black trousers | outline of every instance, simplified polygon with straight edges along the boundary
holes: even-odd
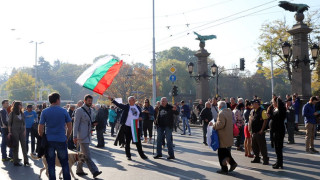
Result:
[[[260,160],[260,151],[263,157],[263,160],[268,160],[267,146],[266,145],[265,133],[260,134],[258,133],[253,133],[252,138],[252,149],[254,153],[255,157],[255,158],[259,158]]]
[[[149,137],[151,140],[152,136],[153,122],[152,120],[147,120],[143,121],[143,130],[145,139],[147,137],[147,133],[149,133]]]
[[[130,149],[131,139],[132,141],[132,136],[131,127],[129,126],[123,125],[125,126],[124,129],[125,136],[126,140],[125,150],[126,154],[127,157],[131,157]],[[138,142],[136,142],[136,144],[137,150],[140,156],[140,157],[144,157],[145,155],[142,149],[141,141],[140,138],[140,134],[138,130]]]
[[[206,137],[207,132],[207,128],[209,123],[205,122],[203,124],[203,142],[206,143],[207,143],[207,135]]]
[[[218,154],[219,162],[221,167],[221,171],[222,169],[223,171],[228,172],[228,168],[227,165],[224,165],[223,162],[225,159],[226,158],[230,159],[229,160],[229,164],[231,165],[234,165],[236,163],[231,154],[231,149],[230,147],[228,148],[218,148]]]
[[[275,150],[277,157],[277,163],[281,165],[283,164],[283,146],[284,138],[285,134],[283,133],[275,133],[274,136],[274,142]]]
[[[104,134],[104,129],[101,129],[97,130],[99,129],[96,130],[97,134],[97,139],[98,143],[97,146],[104,147],[105,145],[104,137],[103,132]]]
[[[287,127],[288,137],[288,141],[291,142],[295,142],[294,139],[294,134],[295,122],[287,122]]]

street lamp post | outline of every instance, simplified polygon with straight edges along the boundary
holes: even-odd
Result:
[[[219,76],[220,76],[222,72],[233,70],[239,70],[239,68],[227,69],[226,69],[219,71],[219,67],[214,63],[211,67],[211,69],[213,76],[216,76],[216,96],[220,95],[219,94]]]
[[[34,102],[36,106],[37,102],[37,58],[38,60],[37,54],[38,56],[37,52],[37,48],[38,44],[42,44],[44,42],[31,41],[28,43],[35,43],[35,86],[34,95],[35,93]]]
[[[202,67],[202,72],[199,72],[199,67],[198,68],[198,75],[192,75],[194,66],[195,65],[191,62],[189,62],[188,65],[188,71],[190,75],[190,78],[194,78],[196,80],[198,88],[197,89],[197,98],[203,100],[203,101],[207,100],[208,97],[209,99],[209,95],[207,92],[208,87],[207,88],[203,87],[204,85],[208,86],[208,84],[209,83],[204,83],[205,80],[209,81],[210,79],[214,78],[214,65],[211,66],[211,74],[212,72],[213,76],[208,75],[206,71],[207,71],[207,66],[206,67]],[[197,65],[199,66],[199,64]],[[206,70],[204,70],[205,68]]]
[[[293,68],[295,69],[299,68],[299,64],[302,63],[304,63],[306,66],[309,62],[310,65],[314,66],[319,55],[319,47],[317,44],[313,44],[310,48],[312,61],[306,55],[302,60],[297,56],[294,60],[290,61],[292,54],[291,44],[286,41],[282,44],[282,46],[283,56],[288,60],[289,60]]]

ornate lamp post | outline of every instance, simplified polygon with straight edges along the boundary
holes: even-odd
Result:
[[[190,75],[190,77],[193,77],[198,83],[202,77],[203,78],[209,80],[212,78],[214,78],[215,73],[216,69],[214,69],[214,66],[216,66],[214,63],[211,67],[211,73],[214,75],[212,76],[206,74],[208,73],[204,72],[203,74],[199,74],[194,76],[192,76],[194,65],[192,62],[189,62],[188,65],[188,71]]]
[[[302,63],[304,63],[306,66],[309,62],[313,67],[310,69],[313,69],[315,62],[319,55],[319,46],[316,44],[314,44],[310,47],[312,60],[310,60],[305,54],[305,56],[302,60],[297,56],[294,60],[290,61],[291,64],[294,69],[295,69],[299,68],[299,64]],[[287,60],[291,58],[292,54],[291,44],[286,41],[286,42],[283,43],[282,46],[283,55]]]
[[[314,60],[314,64],[319,55],[319,46],[317,44],[313,44],[313,46],[311,48],[311,53],[312,59]]]

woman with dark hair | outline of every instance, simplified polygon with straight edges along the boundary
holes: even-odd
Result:
[[[244,144],[244,123],[243,114],[245,107],[243,103],[239,103],[235,108],[233,111],[234,116],[236,121],[235,123],[239,130],[239,134],[236,139],[235,146],[236,146],[236,150],[241,151],[244,149],[242,148],[244,147],[240,146]]]
[[[23,111],[22,110],[22,103],[18,101],[16,101],[13,106],[12,111],[9,115],[8,127],[9,133],[13,135],[13,138],[15,142],[14,144],[16,145],[13,149],[13,160],[14,166],[21,166],[23,165],[19,163],[18,152],[19,154],[19,142],[20,142],[24,158],[24,165],[26,166],[30,166],[29,162],[28,161],[26,145],[26,129]]]
[[[279,169],[279,168],[283,169],[283,144],[285,133],[285,126],[284,122],[286,117],[286,110],[285,106],[283,102],[280,98],[276,97],[274,97],[272,101],[273,107],[274,107],[272,120],[270,122],[270,135],[272,138],[272,142],[271,142],[274,146],[277,157],[277,161],[276,162],[273,166],[274,169]]]
[[[246,101],[245,104],[245,110],[243,116],[243,117],[245,121],[244,133],[245,137],[244,148],[245,146],[245,156],[251,158],[255,157],[251,154],[252,150],[252,142],[251,135],[249,131],[249,119],[251,112],[251,103],[250,101]]]
[[[142,142],[151,144],[152,142],[152,133],[154,118],[154,109],[150,104],[150,103],[149,99],[145,99],[144,102],[142,109],[143,127],[144,141]],[[149,139],[148,141],[147,131],[149,134]]]

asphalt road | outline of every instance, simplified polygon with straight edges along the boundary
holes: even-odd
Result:
[[[148,160],[143,160],[139,157],[134,144],[132,147],[133,161],[128,161],[125,156],[124,149],[113,145],[114,138],[110,136],[109,132],[105,135],[106,147],[103,149],[95,148],[96,143],[96,136],[94,136],[92,146],[92,156],[94,161],[102,172],[98,179],[110,179],[114,180],[121,179],[139,180],[144,179],[148,180],[169,179],[247,179],[320,179],[320,154],[305,154],[304,135],[295,135],[296,144],[292,145],[285,144],[284,151],[284,170],[274,170],[271,165],[275,162],[275,153],[268,141],[268,151],[270,158],[270,165],[266,166],[261,164],[250,164],[251,159],[244,156],[244,152],[232,150],[232,154],[238,165],[235,171],[227,175],[220,175],[215,172],[220,168],[218,160],[217,153],[202,144],[202,129],[198,127],[192,127],[192,136],[181,136],[180,132],[174,133],[175,154],[176,160],[166,160],[167,149],[163,150],[163,159],[154,160],[152,152],[154,148],[149,144],[143,144],[143,149],[149,158]],[[11,162],[0,162],[0,180],[12,179],[15,180],[31,180],[39,179],[39,174],[40,170],[43,166],[41,160],[30,160],[32,167],[14,167]],[[90,175],[83,177],[75,176],[80,179],[92,179],[92,176],[87,168],[83,169]],[[315,140],[316,149],[320,150],[320,139]],[[57,175],[61,168],[56,166]],[[42,179],[48,179],[43,172]],[[75,173],[77,167],[73,166],[72,170]],[[22,155],[20,151],[20,159]]]

